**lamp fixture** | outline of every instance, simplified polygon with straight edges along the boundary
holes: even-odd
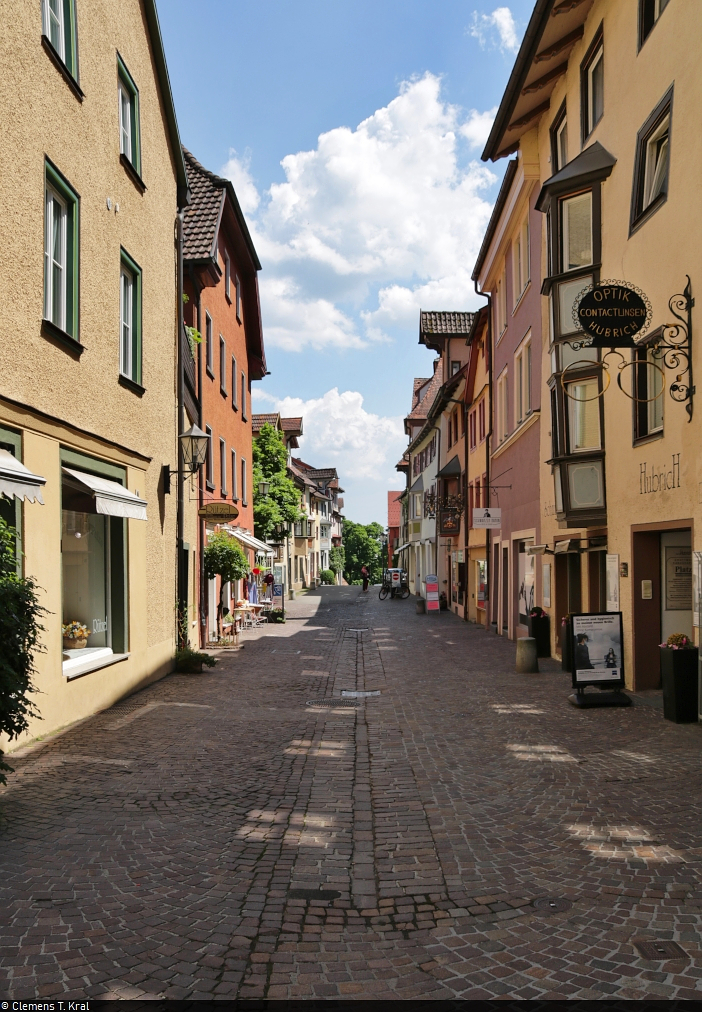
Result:
[[[206,461],[211,437],[194,423],[190,428],[178,437],[180,445],[184,472],[191,475],[195,474]],[[167,464],[162,466],[162,474],[164,494],[170,494],[170,481],[171,475],[178,474],[178,470],[171,470]]]
[[[266,480],[259,481],[258,487],[260,495],[264,497],[268,495],[270,487],[270,482]]]

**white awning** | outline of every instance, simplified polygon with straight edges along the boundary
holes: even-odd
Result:
[[[395,550],[394,550],[393,554],[398,554],[403,551],[409,548],[410,547],[410,543],[406,543]]]
[[[147,520],[146,501],[131,492],[117,482],[63,466],[62,471],[65,482],[71,487],[94,497],[98,514],[141,520]]]
[[[0,494],[11,499],[15,497],[21,500],[26,499],[31,502],[37,501],[43,505],[44,503],[41,492],[41,487],[46,484],[46,479],[29,471],[22,463],[7,450],[0,449]]]
[[[258,555],[264,555],[270,557],[275,556],[275,551],[269,546],[263,542],[255,538],[251,533],[240,528],[233,528],[229,527],[228,530],[234,536],[243,544],[254,551]]]

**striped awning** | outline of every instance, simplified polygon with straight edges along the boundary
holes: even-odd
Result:
[[[10,499],[15,498],[32,502],[36,501],[43,505],[44,503],[41,492],[41,487],[46,484],[46,479],[33,473],[12,454],[4,449],[0,449],[0,494]]]

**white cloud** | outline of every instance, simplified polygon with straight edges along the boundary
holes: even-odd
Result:
[[[246,151],[243,158],[239,157],[235,149],[230,148],[228,160],[221,170],[220,175],[225,178],[231,180],[241,207],[244,214],[250,214],[256,211],[260,202],[260,196],[249,170],[250,162],[250,152]]]
[[[515,21],[510,9],[506,6],[497,8],[490,14],[485,14],[474,11],[472,25],[468,32],[479,41],[481,48],[498,48],[504,52],[516,53],[519,47],[519,38]],[[497,34],[497,41],[494,39]]]
[[[496,180],[492,173],[478,161],[465,165],[459,161],[458,139],[461,134],[475,147],[489,128],[490,113],[471,112],[467,115],[442,99],[440,78],[427,74],[401,86],[398,96],[354,128],[340,127],[320,135],[316,149],[288,155],[282,162],[287,181],[272,185],[250,226],[265,270],[260,281],[265,342],[290,350],[313,348],[359,348],[386,337],[382,327],[393,321],[405,323],[410,307],[417,308],[421,299],[451,291],[450,303],[439,308],[463,309],[474,294],[470,274],[491,209],[482,192]],[[227,167],[252,205],[258,196],[246,166],[233,152]],[[393,300],[405,304],[405,312],[387,310]]]
[[[497,106],[492,109],[482,113],[474,109],[470,111],[469,118],[463,123],[459,129],[461,135],[467,139],[472,148],[482,148],[486,142],[497,111]]]

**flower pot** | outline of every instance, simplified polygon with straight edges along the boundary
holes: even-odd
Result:
[[[676,723],[689,723],[698,721],[698,648],[673,649],[668,647],[660,647],[660,653],[664,711],[665,718]]]
[[[528,627],[529,637],[533,637],[536,641],[537,657],[551,657],[550,636],[550,620],[549,615],[545,614],[540,616],[528,617]]]
[[[79,649],[87,647],[87,638],[77,638],[67,637],[63,636],[63,649]]]

